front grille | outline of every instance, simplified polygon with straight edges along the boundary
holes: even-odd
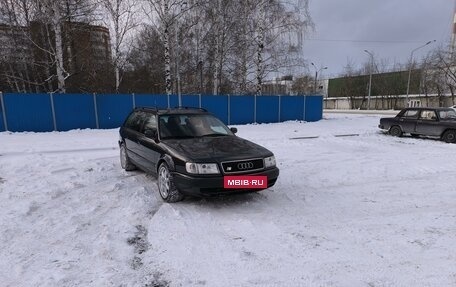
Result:
[[[264,168],[264,164],[263,159],[247,159],[249,160],[234,161],[226,162],[222,162],[222,166],[224,173],[228,174],[231,173],[242,173],[244,172],[260,170]]]

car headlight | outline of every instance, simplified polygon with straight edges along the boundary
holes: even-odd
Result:
[[[269,156],[271,157],[264,158],[264,167],[267,168],[272,167],[276,165],[276,161],[274,156]]]
[[[186,165],[186,170],[188,173],[197,174],[219,174],[219,170],[217,164],[215,163],[191,163],[187,162]]]

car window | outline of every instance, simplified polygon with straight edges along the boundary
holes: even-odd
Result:
[[[443,111],[439,111],[439,117],[442,119],[456,118],[456,111],[454,110],[445,110]]]
[[[418,110],[407,110],[403,115],[402,117],[407,118],[418,118]]]
[[[144,112],[133,112],[128,118],[126,121],[124,126],[130,129],[140,132],[145,119],[146,119],[146,116]]]
[[[420,119],[427,120],[437,120],[437,115],[436,117],[435,111],[431,110],[422,110],[421,112]]]
[[[157,128],[157,116],[154,114],[147,114],[145,118],[145,123],[143,129],[143,131],[148,130],[156,130]]]

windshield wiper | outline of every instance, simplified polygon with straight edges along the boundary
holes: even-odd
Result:
[[[162,137],[162,139],[186,139],[195,138],[196,136],[185,135],[183,136],[172,136]]]

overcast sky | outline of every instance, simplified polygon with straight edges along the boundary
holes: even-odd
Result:
[[[321,75],[325,78],[332,76],[336,76],[344,70],[349,60],[358,68],[369,59],[369,55],[363,51],[366,49],[372,52],[376,59],[389,59],[390,66],[396,62],[407,63],[412,50],[431,40],[436,40],[436,42],[414,52],[414,58],[419,59],[432,49],[440,45],[448,45],[451,35],[454,9],[455,5],[454,0],[310,0],[310,12],[316,27],[314,32],[308,33],[304,45],[304,56],[309,62],[313,62],[319,67],[329,67]],[[311,72],[315,71],[311,65],[309,68]]]

